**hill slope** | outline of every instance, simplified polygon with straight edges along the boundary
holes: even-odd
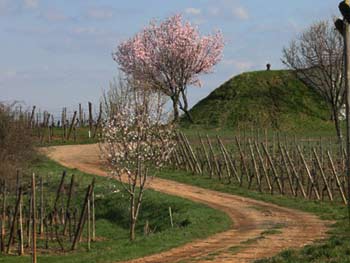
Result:
[[[262,127],[269,127],[281,129],[287,129],[303,127],[304,125],[315,126],[329,121],[330,112],[318,94],[304,85],[298,80],[295,77],[291,71],[280,70],[278,71],[263,71],[244,73],[231,79],[212,92],[209,96],[202,100],[193,107],[190,112],[196,125],[211,128],[217,127],[224,128],[242,127],[245,125],[252,125]],[[185,117],[182,122],[184,124],[189,124]]]

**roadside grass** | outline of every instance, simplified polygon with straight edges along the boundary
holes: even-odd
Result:
[[[95,192],[96,196],[96,235],[99,241],[92,243],[91,250],[87,251],[87,244],[82,241],[77,251],[73,252],[39,255],[38,262],[48,263],[59,262],[82,263],[102,262],[106,263],[127,260],[161,252],[184,244],[194,240],[204,238],[213,234],[229,229],[232,223],[228,216],[224,213],[210,208],[204,205],[192,202],[188,200],[148,190],[145,194],[137,227],[137,238],[133,243],[128,240],[128,198],[121,186],[116,180],[96,176]],[[49,176],[52,185],[58,185],[62,171],[66,170],[68,175],[75,174],[77,180],[82,188],[88,185],[94,176],[86,174],[74,169],[67,169],[51,160],[41,157],[32,167],[38,176]],[[0,255],[0,262],[13,263],[30,262],[29,256],[16,256]],[[156,230],[151,234],[145,237],[143,229],[147,220],[151,229]],[[172,208],[174,224],[174,228],[171,227],[168,211],[168,207]]]
[[[346,262],[350,262],[350,229],[349,222],[347,218],[347,208],[343,205],[335,203],[304,200],[305,199],[259,193],[259,192],[242,188],[234,184],[225,184],[216,179],[210,179],[205,176],[195,175],[182,171],[166,172],[159,174],[162,178],[217,191],[238,195],[264,201],[275,204],[312,213],[320,217],[321,219],[335,221],[335,224],[332,225],[329,232],[329,238],[322,241],[318,241],[299,250],[290,250],[284,251],[278,255],[270,259],[262,259],[255,262],[260,263],[301,263],[312,262],[316,263],[327,262],[341,263]]]
[[[38,138],[37,133],[35,129],[33,131],[33,135],[36,140],[36,142],[37,146],[42,147],[52,146],[67,145],[84,144],[88,144],[97,143],[98,141],[98,134],[96,134],[95,138],[91,137],[90,139],[88,135],[89,128],[87,127],[80,127],[76,128],[76,131],[75,136],[73,132],[72,132],[69,140],[63,139],[63,135],[64,133],[63,128],[59,128],[57,127],[53,128],[53,136],[49,142],[48,135],[48,130],[42,130],[44,139],[42,141]],[[93,127],[92,134],[93,135],[95,127],[94,129]]]

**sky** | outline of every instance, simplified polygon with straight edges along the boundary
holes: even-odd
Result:
[[[161,20],[175,14],[181,13],[185,19],[197,26],[203,35],[209,34],[218,29],[222,31],[225,39],[225,47],[222,61],[214,68],[211,74],[202,76],[203,88],[189,87],[188,93],[191,106],[193,105],[231,77],[242,72],[265,69],[266,63],[271,63],[273,69],[284,68],[281,59],[282,48],[312,23],[338,15],[337,5],[339,1],[330,0],[176,0],[42,0],[0,0],[0,100],[5,102],[20,101],[29,107],[36,104],[39,108],[58,114],[62,107],[76,108],[79,102],[85,105],[89,101],[97,104],[103,91],[107,89],[111,80],[118,76],[118,66],[111,55],[120,42],[131,37],[154,19]]]

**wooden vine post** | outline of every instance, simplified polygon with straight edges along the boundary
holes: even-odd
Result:
[[[92,103],[90,102],[88,102],[89,118],[89,128],[88,135],[90,139],[92,135],[93,116],[92,118]]]
[[[91,198],[91,195],[94,188],[95,179],[94,178],[92,182],[88,187],[88,188],[86,192],[85,198],[80,217],[76,231],[72,245],[71,249],[74,250],[76,249],[79,241],[81,237],[85,222],[87,218],[88,203],[90,198]]]
[[[36,198],[36,186],[35,179],[35,175],[33,172],[32,179],[32,263],[37,263],[36,238]]]
[[[77,113],[77,111],[74,111],[73,117],[70,125],[69,131],[67,136],[67,140],[69,140],[72,132],[73,128],[75,128],[76,119]]]

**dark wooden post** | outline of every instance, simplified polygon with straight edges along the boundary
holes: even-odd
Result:
[[[77,111],[74,111],[74,113],[71,124],[70,125],[69,131],[67,136],[67,140],[71,139],[70,138],[73,127],[75,127],[75,122],[77,114]]]
[[[95,138],[99,127],[100,127],[102,118],[102,103],[100,103],[99,113],[98,118],[96,123],[94,132],[93,137],[94,138]]]
[[[29,124],[31,129],[32,128],[35,126],[33,125],[34,119],[36,106],[33,106],[31,114]]]
[[[88,187],[88,189],[87,189],[83,207],[81,213],[80,217],[76,231],[72,245],[71,249],[74,250],[76,249],[82,233],[86,219],[87,215],[88,204],[88,200],[90,199],[92,191],[93,191],[95,179],[94,178],[92,182]]]
[[[82,106],[80,102],[79,105],[79,127],[82,127],[83,125],[83,115]]]
[[[37,263],[36,246],[36,188],[35,179],[35,175],[33,172],[32,179],[32,219],[32,263]]]
[[[88,102],[89,116],[89,138],[91,138],[92,127],[93,123],[92,110],[92,103],[90,102]]]

